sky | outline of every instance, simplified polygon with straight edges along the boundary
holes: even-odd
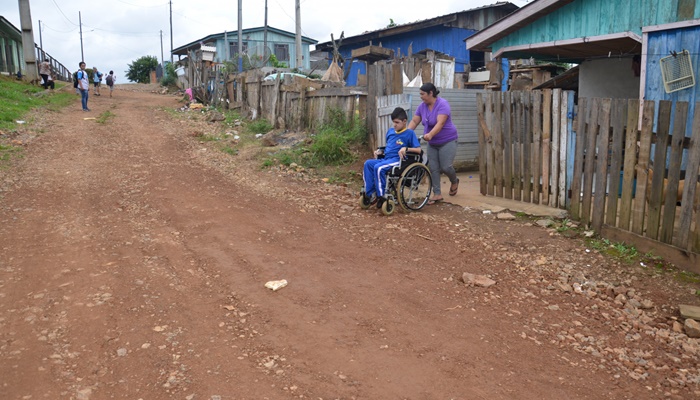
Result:
[[[77,70],[81,57],[79,14],[82,21],[82,48],[87,67],[96,67],[101,71],[114,71],[118,81],[125,84],[125,72],[133,61],[147,54],[161,59],[161,30],[163,54],[166,61],[170,59],[170,2],[166,0],[29,0],[35,41],[43,44],[44,50],[72,71]],[[320,43],[330,41],[331,32],[337,40],[343,30],[347,37],[386,27],[389,23],[404,24],[496,3],[497,0],[354,0],[350,1],[300,0],[302,35],[316,40]],[[238,29],[238,0],[172,0],[173,49],[209,35]],[[295,33],[295,0],[267,0],[268,26]],[[265,0],[242,0],[242,29],[264,26]],[[15,0],[1,0],[0,14],[20,29],[19,2]],[[529,0],[509,0],[521,8]],[[41,21],[41,36],[40,40],[39,21]]]

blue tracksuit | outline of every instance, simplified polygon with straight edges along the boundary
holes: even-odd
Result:
[[[413,148],[420,147],[420,144],[413,130],[406,129],[397,133],[392,126],[388,131],[386,135],[385,159],[370,159],[365,162],[363,173],[364,187],[366,195],[370,198],[374,193],[379,197],[385,196],[386,174],[392,167],[400,164],[400,160],[398,152],[402,147]]]

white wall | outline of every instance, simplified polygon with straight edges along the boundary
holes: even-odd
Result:
[[[639,98],[640,78],[635,76],[632,66],[632,57],[627,58],[609,58],[585,61],[580,65],[579,76],[579,98],[590,98],[594,97],[605,98]]]

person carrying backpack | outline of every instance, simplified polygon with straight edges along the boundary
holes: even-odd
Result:
[[[100,96],[100,88],[103,75],[103,73],[99,72],[97,68],[93,66],[93,81],[95,94],[96,96]]]
[[[82,97],[82,109],[86,112],[90,111],[87,105],[88,103],[89,87],[89,83],[88,74],[85,70],[85,62],[79,62],[80,70],[76,73],[76,77],[78,81],[77,89],[79,90]]]
[[[112,97],[112,93],[114,89],[114,84],[116,80],[116,79],[112,70],[110,70],[109,75],[107,75],[106,79],[106,83],[109,88],[110,93],[110,97]]]

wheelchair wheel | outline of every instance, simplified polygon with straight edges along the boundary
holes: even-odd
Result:
[[[386,216],[390,216],[394,211],[395,207],[395,203],[391,200],[387,200],[382,203],[381,209],[382,213]]]
[[[432,190],[432,181],[429,170],[424,164],[418,163],[414,163],[404,170],[398,184],[398,198],[400,206],[408,211],[418,211],[426,205],[430,197]]]
[[[364,193],[362,195],[361,193],[359,200],[359,204],[362,209],[367,209],[372,205],[371,200],[371,198],[367,197]]]

